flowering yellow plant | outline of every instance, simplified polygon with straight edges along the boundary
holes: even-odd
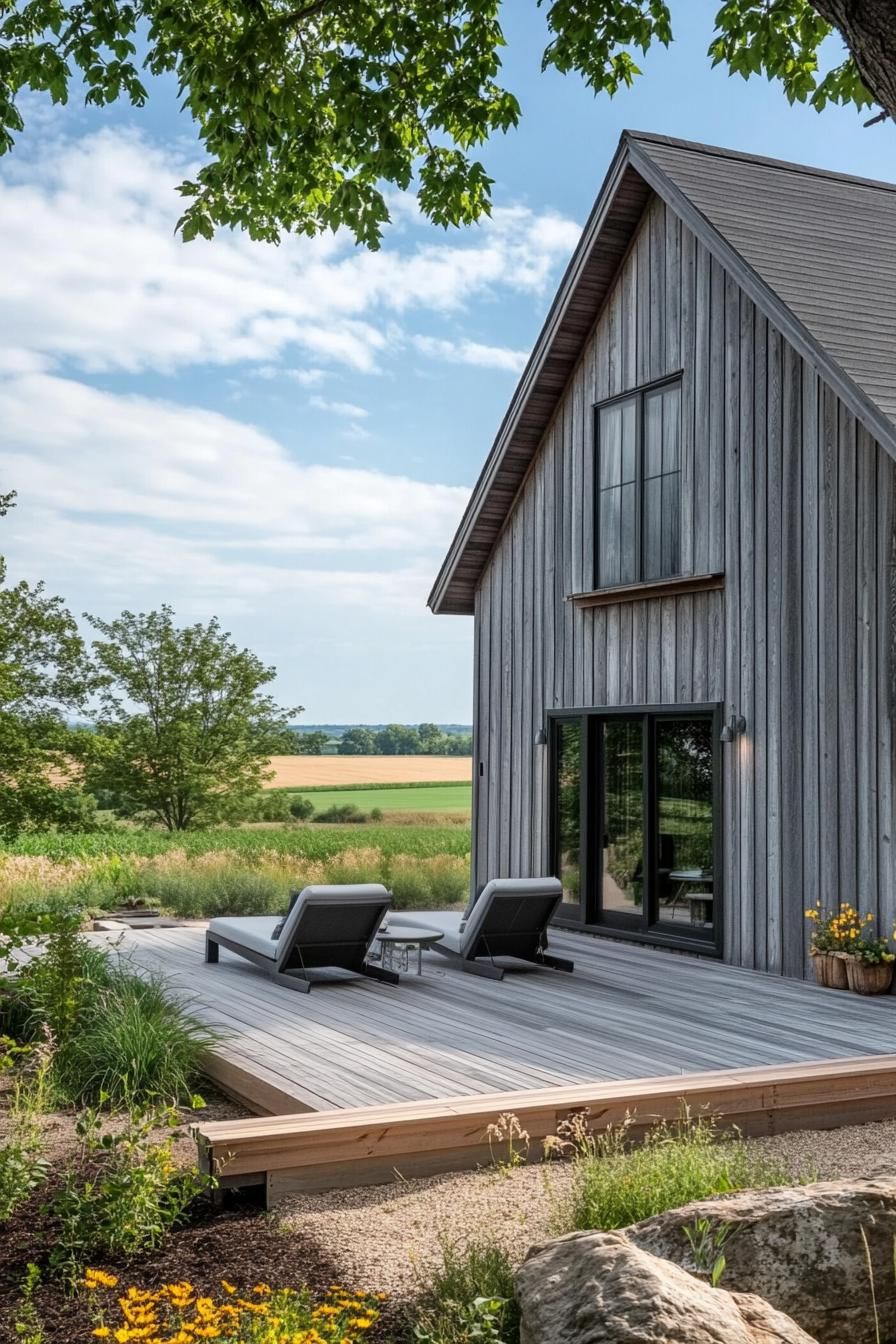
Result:
[[[867,928],[874,920],[870,913],[863,916],[848,902],[842,902],[838,911],[824,909],[819,901],[803,913],[812,925],[810,947],[815,952],[851,952],[858,941],[871,931]]]
[[[152,1292],[132,1286],[122,1290],[113,1304],[105,1305],[101,1295],[119,1287],[117,1278],[100,1270],[87,1269],[82,1284],[92,1299],[93,1338],[115,1344],[193,1344],[203,1340],[220,1340],[238,1344],[358,1344],[377,1321],[384,1294],[353,1293],[337,1285],[332,1285],[321,1302],[316,1302],[309,1290],[275,1289],[261,1282],[243,1297],[232,1283],[222,1280],[220,1299],[201,1294],[190,1282],[169,1283]]]

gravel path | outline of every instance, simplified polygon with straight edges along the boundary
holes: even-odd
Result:
[[[554,1235],[553,1214],[569,1183],[569,1168],[560,1163],[522,1167],[505,1174],[493,1169],[370,1187],[292,1197],[280,1210],[283,1226],[313,1238],[341,1268],[343,1280],[355,1286],[382,1289],[399,1298],[412,1296],[440,1257],[441,1241],[496,1240],[519,1262],[533,1243]],[[896,1165],[896,1120],[826,1131],[804,1131],[749,1141],[764,1155],[785,1167],[795,1177],[826,1179],[865,1175],[877,1168]]]

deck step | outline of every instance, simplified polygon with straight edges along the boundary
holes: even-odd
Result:
[[[577,1114],[586,1114],[590,1125],[598,1129],[634,1114],[633,1134],[659,1118],[675,1119],[685,1104],[694,1112],[708,1110],[746,1135],[769,1134],[804,1128],[823,1129],[896,1117],[896,1054],[778,1065],[767,1065],[616,1082],[603,1081],[538,1089],[199,1124],[194,1129],[204,1171],[217,1171],[224,1186],[265,1181],[269,1205],[291,1191],[381,1183],[399,1174],[405,1178],[473,1167],[490,1159],[486,1128],[502,1112],[513,1112],[530,1136],[530,1158],[540,1158],[542,1139],[557,1133],[559,1124]]]

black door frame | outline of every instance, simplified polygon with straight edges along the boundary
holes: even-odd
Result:
[[[559,834],[555,772],[559,723],[579,720],[583,726],[584,755],[580,804],[580,902],[576,905],[561,905],[554,923],[644,944],[675,947],[716,956],[722,956],[725,909],[723,878],[723,847],[722,706],[718,703],[690,703],[619,706],[586,706],[545,711],[549,753],[547,827],[548,852],[553,871],[557,874]],[[681,719],[702,716],[711,720],[713,740],[713,927],[705,933],[675,929],[655,918],[657,907],[655,841],[658,804],[655,773],[651,763],[655,757],[655,724],[662,719]],[[646,914],[636,923],[630,916],[616,913],[600,914],[601,846],[592,843],[594,806],[598,802],[602,769],[602,744],[601,723],[608,718],[640,718],[647,726],[642,736],[643,763],[642,780],[645,827],[644,861],[646,882],[643,901]]]

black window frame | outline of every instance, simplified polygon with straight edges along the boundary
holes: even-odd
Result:
[[[607,398],[593,405],[593,526],[594,540],[592,562],[594,591],[611,590],[615,587],[660,582],[682,576],[681,561],[681,546],[679,540],[679,566],[677,574],[645,577],[644,493],[645,489],[645,399],[649,394],[674,385],[679,386],[679,408],[681,404],[683,381],[683,369],[674,373]],[[600,421],[601,411],[630,401],[635,401],[636,439],[635,458],[635,544],[637,575],[631,580],[609,584],[600,582],[601,531],[600,527],[601,477],[601,454]],[[682,425],[679,430],[679,484],[683,474],[681,459],[684,451]]]
[[[725,907],[723,873],[723,829],[724,821],[722,729],[724,708],[720,703],[644,704],[625,706],[589,706],[546,710],[549,759],[547,786],[547,853],[553,874],[558,874],[559,831],[555,782],[558,723],[575,719],[582,722],[584,755],[580,806],[580,843],[581,899],[579,905],[560,905],[554,923],[568,927],[582,927],[627,941],[656,946],[667,946],[720,958],[723,954]],[[658,909],[656,885],[655,840],[657,825],[656,721],[705,717],[711,724],[713,747],[713,873],[714,915],[712,929],[674,929],[653,916]],[[601,910],[600,893],[602,874],[601,847],[592,843],[590,824],[599,797],[603,771],[601,723],[611,718],[641,719],[644,726],[642,738],[643,759],[642,784],[645,825],[644,860],[648,881],[641,920]]]

